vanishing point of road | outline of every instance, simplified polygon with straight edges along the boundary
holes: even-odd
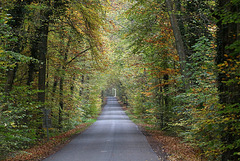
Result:
[[[59,151],[45,159],[44,161],[157,161],[159,160],[157,156],[148,143],[144,135],[140,132],[138,128],[128,117],[122,109],[118,103],[116,97],[108,97],[107,102],[105,106],[101,115],[99,116],[97,121],[84,132],[73,139],[70,143],[65,146]]]

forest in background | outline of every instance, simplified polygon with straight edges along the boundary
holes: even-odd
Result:
[[[240,0],[111,0],[13,0],[2,0],[0,4],[0,97],[0,149],[1,159],[14,152],[34,145],[38,141],[46,137],[46,123],[50,124],[48,133],[51,137],[70,130],[96,116],[101,112],[101,106],[105,96],[113,94],[113,87],[117,92],[117,96],[137,118],[170,135],[178,136],[193,146],[201,149],[201,155],[208,160],[238,160],[240,153],[240,99],[240,54],[239,27],[240,13],[239,15]],[[49,111],[45,115],[43,111]]]

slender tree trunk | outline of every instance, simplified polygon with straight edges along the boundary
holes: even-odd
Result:
[[[30,86],[32,81],[33,81],[33,76],[34,78],[33,74],[34,76],[34,70],[35,66],[34,63],[30,62],[29,66],[28,64],[29,69],[28,70],[28,74],[27,85]]]
[[[72,79],[73,79],[73,83],[72,83],[70,88],[72,97],[74,93],[74,82],[76,79],[75,74]]]
[[[164,91],[165,95],[164,100],[164,107],[165,115],[164,113],[165,118],[164,116],[164,122],[168,122],[167,116],[169,116],[165,113],[170,111],[168,111],[169,109],[169,103],[168,98],[169,100],[168,93],[169,85],[167,85],[169,79],[169,75],[167,74],[165,74],[163,78],[164,79],[164,83],[166,84],[164,87]]]
[[[9,93],[12,89],[15,77],[16,75],[17,67],[16,65],[13,69],[9,69],[9,71],[7,73],[7,80],[5,86],[5,92],[8,96],[9,94]]]
[[[89,100],[90,93],[90,89],[89,82],[90,78],[88,74],[86,77],[87,82],[86,95],[86,100]]]
[[[52,90],[53,94],[55,94],[57,85],[58,83],[58,77],[56,75],[54,78],[53,86]]]
[[[158,105],[156,116],[157,120],[157,128],[158,126],[161,130],[163,127],[163,110],[164,112],[162,104],[163,98],[163,94],[162,96],[163,91],[161,86],[162,82],[162,81],[161,77],[158,77],[156,81],[156,84],[159,85],[156,92],[156,102]]]
[[[59,107],[59,115],[58,119],[59,129],[62,129],[62,119],[63,121],[62,116],[62,112],[64,107],[63,98],[63,88],[64,78],[65,77],[61,76],[59,84],[59,92],[60,96]]]
[[[40,11],[40,22],[39,26],[36,30],[36,35],[34,36],[38,38],[36,39],[35,39],[33,44],[31,44],[35,46],[32,46],[36,52],[35,54],[36,54],[39,61],[38,70],[38,91],[39,89],[38,96],[38,102],[40,102],[43,104],[42,105],[39,110],[38,118],[38,122],[42,122],[43,113],[41,109],[43,109],[45,108],[44,104],[45,102],[45,98],[46,90],[45,92],[46,74],[46,59],[48,40],[49,24],[50,16],[50,12],[49,8],[45,8]],[[44,137],[42,124],[41,126],[40,123],[36,132],[36,135],[41,137],[42,138]],[[47,6],[50,7],[49,1],[41,2],[43,3],[47,3]]]
[[[179,28],[178,22],[175,13],[175,11],[172,0],[165,0],[169,16],[175,39],[176,47],[179,57],[181,72],[184,77],[183,82],[186,90],[188,87],[188,85],[186,81],[187,77],[186,72],[186,55],[183,40],[180,29]]]
[[[67,45],[65,49],[62,49],[61,53],[65,54],[64,55],[62,70],[61,77],[60,75],[59,90],[60,97],[59,106],[59,121],[58,119],[59,129],[63,128],[62,127],[63,116],[62,112],[64,108],[64,100],[63,95],[64,85],[64,81],[65,73],[66,65],[68,57],[68,50],[70,49],[68,49],[70,45],[70,39],[69,37]],[[64,40],[63,36],[62,39],[63,40]]]
[[[82,74],[81,79],[81,86],[79,92],[79,96],[82,96],[84,88],[83,89],[84,79],[84,74]]]
[[[31,61],[28,65],[28,74],[27,85],[30,86],[34,79],[34,72],[38,71],[37,67],[38,67],[36,63],[35,65],[35,63]],[[36,37],[33,37],[31,41],[31,57],[36,58],[34,59],[38,59],[37,50],[38,52],[38,43],[39,43]]]
[[[39,66],[38,83],[38,89],[41,91],[38,94],[38,100],[43,103],[45,102],[45,91],[46,73],[46,61],[47,47],[48,23],[50,22],[45,22],[41,28],[40,29],[40,34],[42,34],[38,48],[38,52],[40,64]]]

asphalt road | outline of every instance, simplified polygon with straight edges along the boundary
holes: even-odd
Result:
[[[76,137],[68,144],[59,151],[43,161],[158,161],[158,157],[153,151],[147,141],[144,135],[139,131],[137,126],[132,122],[121,108],[117,101],[115,97],[108,97],[106,106],[104,108],[102,113],[96,122],[84,132]]]

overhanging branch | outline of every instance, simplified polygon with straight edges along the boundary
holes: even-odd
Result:
[[[78,57],[82,55],[86,52],[91,49],[91,48],[92,47],[88,48],[79,53],[73,58],[64,65],[66,66],[76,59]]]

